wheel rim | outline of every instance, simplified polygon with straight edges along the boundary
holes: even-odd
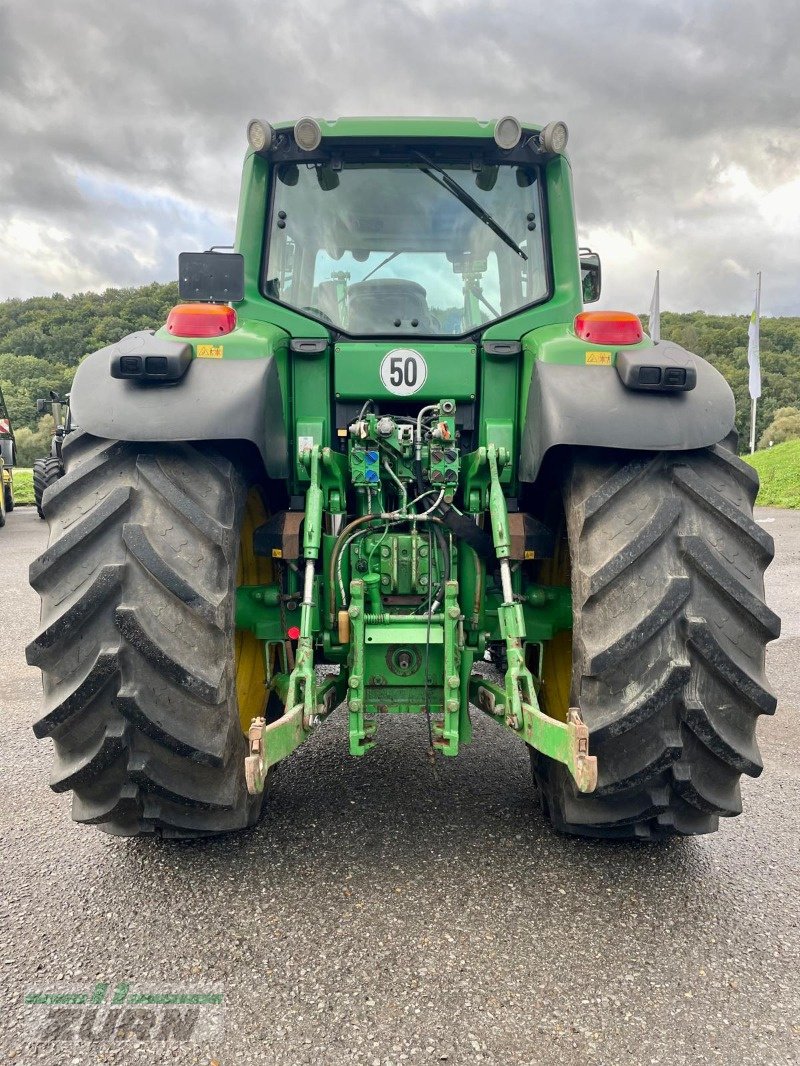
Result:
[[[239,717],[242,730],[246,735],[253,718],[264,716],[269,695],[262,644],[250,630],[237,630],[235,636],[235,675]],[[271,559],[254,554],[253,537],[255,529],[266,521],[267,513],[259,489],[251,488],[247,497],[241,525],[236,581],[237,586],[260,584],[270,584],[274,581]]]
[[[549,716],[565,722],[571,702],[573,645],[572,630],[558,632],[552,640],[545,642],[542,660],[542,684],[540,695],[542,710]],[[566,531],[563,527],[558,539],[553,558],[544,562],[540,574],[540,582],[545,585],[571,586],[571,562]]]

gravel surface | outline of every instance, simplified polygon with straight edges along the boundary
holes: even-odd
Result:
[[[50,753],[30,732],[40,696],[39,672],[25,666],[23,648],[36,629],[38,600],[27,584],[27,565],[45,543],[45,525],[27,508],[14,512],[0,534],[3,568],[1,651],[0,970],[5,1008],[0,1023],[0,1060],[17,1063],[380,1064],[390,1063],[613,1064],[800,1061],[800,782],[797,763],[800,698],[800,513],[760,509],[758,517],[777,540],[778,556],[768,575],[768,601],[783,617],[783,635],[769,650],[771,677],[779,695],[779,712],[759,727],[766,772],[759,781],[743,780],[745,813],[714,836],[660,845],[585,842],[557,836],[546,827],[530,793],[527,753],[490,723],[477,722],[475,743],[457,760],[426,760],[424,722],[414,718],[386,722],[377,749],[360,761],[347,757],[345,719],[340,712],[276,773],[268,815],[256,830],[236,837],[190,844],[110,838],[69,821],[68,800],[47,788]],[[218,1026],[208,1038],[147,1037],[130,1011],[116,1034],[101,1027],[113,1010],[24,1004],[31,991],[90,992],[97,982],[133,990],[219,990],[224,1006],[202,1016]],[[68,1010],[96,1037],[54,1037]]]

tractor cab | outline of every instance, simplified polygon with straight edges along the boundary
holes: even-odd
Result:
[[[265,295],[352,336],[450,337],[463,335],[549,297],[542,188],[535,166],[498,164],[496,145],[480,155],[454,148],[444,167],[411,144],[405,152],[390,144],[365,159],[363,151],[342,149],[334,171],[329,164],[298,167],[294,162],[277,166],[267,228],[267,250],[263,283]]]

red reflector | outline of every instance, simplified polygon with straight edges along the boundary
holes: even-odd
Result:
[[[287,629],[287,634],[288,638],[294,641],[298,640],[300,636],[300,628],[296,626],[292,626]]]
[[[574,323],[574,332],[580,339],[600,344],[619,345],[634,344],[643,340],[643,330],[637,316],[629,312],[606,311],[588,311],[577,314]]]
[[[172,334],[184,337],[209,337],[231,333],[236,324],[236,311],[228,305],[196,303],[196,304],[179,304],[170,311],[167,321],[167,329]]]

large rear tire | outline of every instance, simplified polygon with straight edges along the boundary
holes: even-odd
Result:
[[[33,471],[34,494],[37,513],[42,520],[45,516],[42,507],[42,501],[45,490],[62,476],[61,460],[56,457],[51,456],[38,459],[34,462]]]
[[[533,770],[546,811],[557,830],[588,836],[648,838],[714,832],[720,817],[741,813],[740,774],[758,775],[763,768],[754,732],[758,715],[775,711],[776,701],[764,674],[765,644],[779,635],[780,622],[764,602],[763,572],[774,554],[772,537],[751,518],[759,479],[752,468],[737,458],[727,443],[692,453],[633,454],[586,449],[575,453],[562,487],[573,591],[572,704],[578,706],[590,731],[590,751],[598,757],[599,782],[594,794],[580,794],[563,766],[532,752]]]
[[[244,828],[257,820],[261,799],[247,794],[243,766],[247,748],[238,713],[234,608],[239,538],[247,499],[246,483],[227,458],[186,445],[145,445],[111,442],[76,432],[64,446],[65,475],[49,489],[43,505],[50,530],[49,548],[31,565],[30,581],[42,598],[42,629],[26,650],[29,663],[42,668],[46,712],[33,726],[37,738],[51,737],[56,755],[50,786],[57,792],[73,790],[73,818],[119,836],[153,833],[179,838]]]

